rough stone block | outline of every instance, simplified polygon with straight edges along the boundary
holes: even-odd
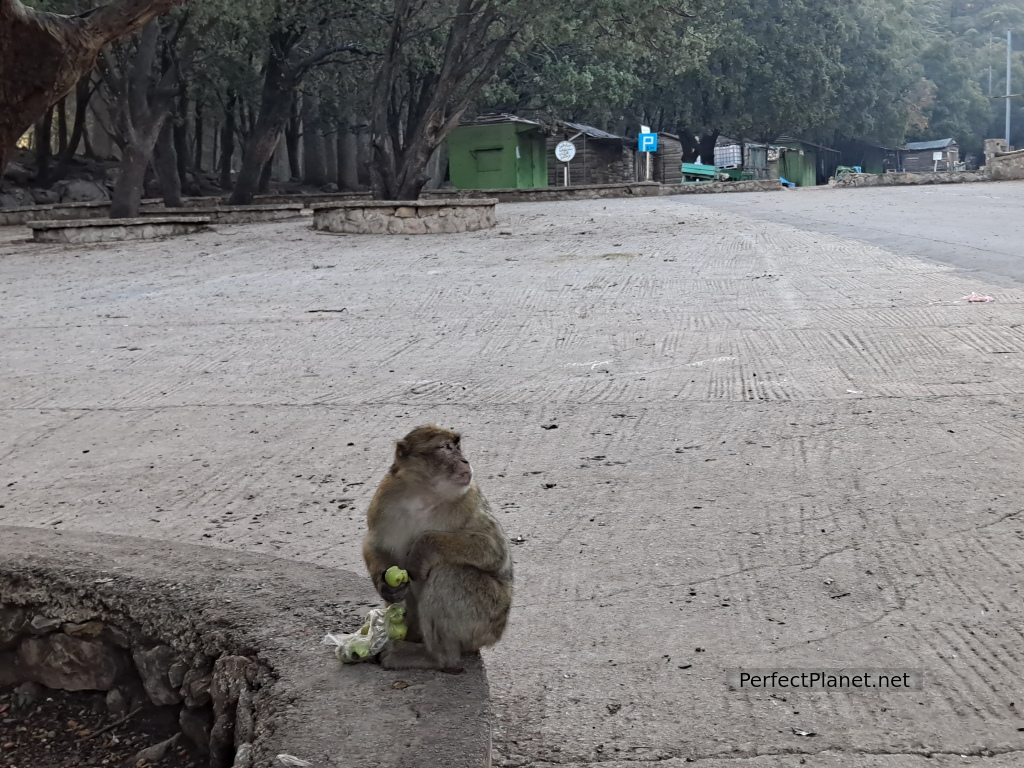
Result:
[[[396,208],[394,215],[399,218],[410,218],[416,216],[416,210],[414,207],[404,206]]]
[[[165,645],[159,645],[147,650],[137,650],[133,652],[133,659],[147,694],[153,703],[159,706],[172,705],[182,701],[182,697],[177,688],[170,683],[169,672],[171,667],[180,661],[173,650]]]
[[[404,232],[411,235],[422,234],[426,234],[427,230],[423,219],[415,218],[405,220]]]
[[[25,631],[28,624],[28,615],[24,609],[15,607],[0,607],[0,651],[14,648],[17,644],[21,634]]]
[[[24,669],[26,677],[51,688],[74,691],[83,690],[110,690],[123,666],[123,661],[116,650],[106,645],[61,634],[53,634],[46,637],[30,637],[23,640],[18,650],[18,662]]]

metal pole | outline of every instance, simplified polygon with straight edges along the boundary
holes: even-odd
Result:
[[[1010,148],[1011,110],[1011,75],[1012,53],[1012,32],[1008,30],[1007,35],[1007,60],[1006,83],[1005,127],[1005,135],[1007,147],[1008,152]]]

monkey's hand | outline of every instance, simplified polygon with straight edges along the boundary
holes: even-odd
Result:
[[[407,581],[396,587],[389,586],[385,579],[383,571],[378,581],[378,590],[382,598],[389,603],[398,603],[403,601],[409,588],[409,582]]]

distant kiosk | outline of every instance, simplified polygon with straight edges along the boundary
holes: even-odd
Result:
[[[557,144],[554,151],[555,156],[557,160],[565,163],[564,170],[564,186],[569,186],[570,175],[569,174],[569,162],[575,157],[576,151],[575,145],[570,141],[562,141]]]

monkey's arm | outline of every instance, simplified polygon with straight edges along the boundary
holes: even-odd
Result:
[[[389,603],[393,603],[402,601],[409,587],[408,581],[396,588],[390,586],[385,582],[384,575],[387,569],[397,562],[391,554],[376,546],[372,539],[368,537],[363,546],[363,554],[367,569],[372,579],[375,588],[380,596]]]
[[[497,531],[477,532],[451,532],[429,531],[419,537],[411,549],[406,566],[413,580],[424,580],[433,567],[442,563],[446,564],[471,566],[485,572],[495,572],[501,570],[506,563],[508,556],[507,544]]]

